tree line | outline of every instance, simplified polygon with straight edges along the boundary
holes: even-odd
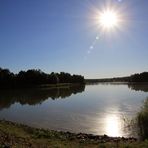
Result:
[[[15,74],[8,69],[4,69],[0,68],[0,86],[1,88],[6,87],[14,87],[27,86],[31,86],[47,84],[67,83],[84,83],[84,77],[80,75],[72,75],[68,73],[63,72],[57,73],[52,72],[49,74],[48,74],[44,72],[39,69],[30,69],[26,71],[20,71],[19,73]]]
[[[101,82],[130,82],[128,83],[133,82],[148,82],[148,72],[144,72],[140,73],[137,73],[130,76],[124,77],[119,77],[111,78],[97,79],[86,79],[86,83],[90,83]]]
[[[148,82],[148,72],[144,72],[142,73],[138,73],[130,76],[129,81],[132,82]]]
[[[121,81],[126,82],[148,82],[148,72],[143,72],[141,73],[137,73],[127,77],[123,77],[115,78],[111,79],[114,81],[119,81],[123,82]]]

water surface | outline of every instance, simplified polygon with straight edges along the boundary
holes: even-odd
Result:
[[[110,136],[135,136],[133,130],[129,129],[127,125],[127,121],[133,118],[140,109],[141,105],[148,95],[148,85],[130,85],[118,83],[111,83],[109,84],[106,83],[102,84],[89,85],[76,87],[69,87],[49,89],[34,89],[6,90],[0,91],[0,119],[4,119],[21,123],[36,127],[46,128],[50,129],[67,131],[76,132],[76,133],[81,132],[101,135],[106,134]]]

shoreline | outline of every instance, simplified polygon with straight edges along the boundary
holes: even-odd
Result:
[[[112,137],[105,135],[97,135],[82,133],[75,133],[59,131],[51,130],[47,130],[40,128],[36,128],[14,122],[4,120],[0,120],[0,147],[5,146],[13,147],[17,146],[32,147],[37,147],[40,145],[42,145],[44,147],[49,147],[49,145],[53,145],[54,147],[55,143],[58,143],[59,145],[63,144],[70,145],[73,143],[77,144],[75,145],[80,145],[83,147],[94,147],[97,145],[108,144],[117,145],[121,143],[122,145],[125,144],[129,144],[137,142],[139,140],[133,137],[126,138],[124,137]]]

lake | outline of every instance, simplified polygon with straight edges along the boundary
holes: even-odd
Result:
[[[148,85],[138,85],[136,84],[132,85],[121,83],[101,83],[97,84],[83,86],[79,86],[55,88],[22,89],[16,90],[0,90],[0,119],[4,119],[21,123],[26,124],[30,126],[48,129],[67,131],[78,133],[80,132],[101,135],[105,134],[111,136],[123,136],[127,137],[132,136],[136,136],[134,130],[130,129],[128,125],[130,120],[134,118],[142,105],[144,100],[148,97]]]

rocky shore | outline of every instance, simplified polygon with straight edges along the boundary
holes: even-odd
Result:
[[[81,147],[97,147],[100,145],[105,144],[112,144],[116,146],[119,146],[122,142],[122,146],[124,144],[134,143],[137,142],[137,139],[133,137],[128,138],[120,137],[110,137],[106,135],[96,135],[81,133],[75,134],[77,133],[65,132],[61,131],[47,130],[42,129],[34,128],[24,125],[8,121],[2,120],[0,122],[0,147],[6,148],[13,147],[21,146],[24,147],[54,147],[52,146],[61,147],[68,147],[68,145],[75,144],[74,148],[81,145]],[[64,145],[66,146],[61,146]]]

